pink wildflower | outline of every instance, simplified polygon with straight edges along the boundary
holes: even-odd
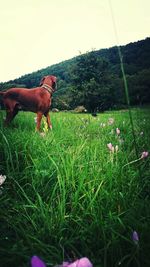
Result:
[[[113,145],[110,143],[108,143],[107,146],[111,152]]]
[[[116,128],[116,134],[119,135],[120,133],[120,129],[118,128]]]
[[[110,152],[114,153],[115,148],[114,147],[110,142],[108,145],[107,143],[107,146],[110,151]]]
[[[89,259],[85,257],[81,258],[71,263],[69,262],[64,262],[60,265],[57,265],[57,267],[93,267],[93,266]],[[33,256],[31,259],[31,266],[34,267],[46,267],[46,264],[37,256]]]
[[[147,151],[143,151],[141,157],[141,159],[148,157],[149,153]]]
[[[135,230],[132,234],[132,238],[133,242],[137,245],[139,241],[139,237],[137,232]]]
[[[31,259],[31,266],[34,267],[46,267],[46,264],[37,256],[33,256]]]
[[[93,267],[93,266],[89,259],[85,257],[84,257],[82,258],[81,258],[73,262],[74,263],[65,262],[61,265],[58,267]]]

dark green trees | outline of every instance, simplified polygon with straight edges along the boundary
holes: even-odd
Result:
[[[70,99],[72,99],[71,105],[77,106],[78,105],[84,105],[86,109],[90,112],[94,112],[101,111],[112,108],[115,103],[115,97],[116,93],[114,89],[114,83],[116,86],[115,80],[115,76],[110,71],[109,62],[96,55],[95,51],[91,52],[87,53],[76,58],[76,63],[70,71],[70,77],[72,84],[72,89],[70,95]]]

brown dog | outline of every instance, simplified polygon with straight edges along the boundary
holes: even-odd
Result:
[[[3,103],[6,109],[6,117],[5,124],[8,125],[13,119],[17,114],[21,110],[25,111],[29,111],[37,113],[37,123],[36,128],[38,132],[40,129],[41,120],[43,115],[46,117],[48,126],[49,128],[53,128],[50,120],[49,111],[51,104],[51,100],[52,94],[56,89],[56,77],[54,76],[45,76],[41,81],[40,83],[40,87],[32,88],[33,89],[21,88],[11,88],[4,92],[0,92],[2,96]]]

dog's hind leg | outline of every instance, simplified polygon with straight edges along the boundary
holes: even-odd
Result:
[[[7,109],[6,112],[6,116],[5,123],[4,121],[5,126],[9,125],[10,123],[14,118],[17,114],[18,112],[18,110],[16,109],[10,110],[12,109]]]
[[[4,123],[5,126],[9,125],[9,124],[17,114],[18,112],[17,106],[16,105],[16,101],[12,101],[11,99],[6,99],[4,103],[5,104],[6,114],[6,118],[4,122]]]
[[[13,111],[12,110],[8,110],[7,108],[6,113],[6,118],[4,122],[4,125],[7,126],[8,126],[11,121],[12,121],[13,117]]]

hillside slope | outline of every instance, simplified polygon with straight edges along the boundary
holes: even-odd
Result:
[[[58,77],[58,91],[54,95],[54,106],[64,109],[65,107],[70,109],[72,108],[72,94],[68,93],[74,91],[74,87],[78,87],[78,91],[75,92],[77,95],[80,90],[77,83],[74,83],[73,77],[74,75],[74,69],[76,72],[76,80],[77,78],[80,85],[83,81],[78,77],[79,65],[83,59],[86,61],[87,54],[91,62],[82,67],[82,71],[86,72],[88,67],[92,69],[91,73],[95,71],[99,74],[104,71],[100,66],[93,65],[92,60],[100,60],[107,63],[107,72],[109,77],[114,85],[117,83],[119,88],[120,86],[123,91],[121,68],[120,70],[120,61],[117,47],[113,47],[111,48],[88,52],[87,53],[62,62],[23,76],[14,80],[9,81],[5,83],[0,83],[0,91],[14,86],[20,86],[30,88],[34,87],[39,85],[40,79],[45,75],[51,74]],[[121,47],[125,71],[128,82],[131,100],[131,104],[144,104],[149,102],[150,96],[150,38],[145,38],[147,39],[132,43],[130,43]],[[125,104],[124,96],[122,94],[120,101],[120,105]],[[99,80],[99,87],[101,86],[101,82]],[[84,101],[80,101],[82,102],[78,104],[84,104]],[[115,107],[115,100],[113,105]],[[65,103],[65,106],[62,104],[60,103]],[[106,82],[106,88],[107,86],[107,80]],[[117,105],[119,106],[118,100]]]

